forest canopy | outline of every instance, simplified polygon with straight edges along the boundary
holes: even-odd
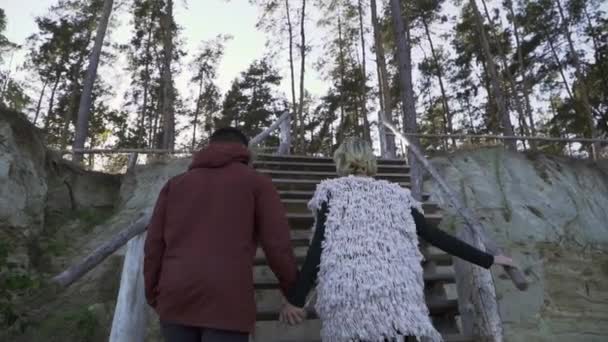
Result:
[[[55,0],[45,13],[34,18],[36,30],[24,42],[12,42],[4,32],[10,24],[27,18],[10,18],[0,9],[0,106],[24,113],[44,134],[50,147],[63,150],[73,148],[146,148],[197,149],[217,126],[235,125],[251,136],[260,133],[285,112],[291,112],[292,153],[329,153],[345,136],[359,136],[373,142],[384,157],[402,153],[399,144],[380,123],[383,114],[390,122],[407,131],[428,134],[473,134],[605,138],[608,134],[608,5],[600,0],[463,0],[457,1],[433,0],[250,0],[247,5],[257,8],[257,24],[249,29],[261,32],[267,37],[262,58],[253,58],[227,88],[218,84],[219,68],[234,37],[224,32],[214,32],[215,38],[197,42],[192,50],[183,34],[185,24],[177,21],[176,10],[187,9],[188,1],[158,0]],[[423,147],[432,151],[461,145],[462,139],[421,139]],[[129,81],[126,87],[97,70],[117,66]],[[568,147],[565,143],[541,147],[558,153]],[[537,149],[537,143],[521,142],[511,148]],[[323,90],[308,81],[312,73],[325,84]],[[16,50],[24,53],[25,59],[17,66],[12,59]],[[592,150],[590,143],[575,146],[582,154]],[[268,142],[276,143],[278,132]]]

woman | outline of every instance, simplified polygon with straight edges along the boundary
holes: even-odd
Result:
[[[412,341],[417,337],[426,337],[433,341],[441,341],[441,336],[432,325],[424,297],[424,283],[421,262],[423,258],[418,247],[418,237],[451,254],[488,269],[491,265],[504,265],[513,266],[513,261],[504,255],[493,256],[477,249],[427,224],[420,203],[410,195],[410,191],[390,182],[371,178],[376,174],[377,164],[371,146],[363,140],[349,139],[343,143],[335,153],[334,158],[340,178],[324,181],[319,184],[309,206],[316,216],[313,238],[296,286],[291,290],[281,315],[281,321],[292,324],[299,323],[304,315],[303,307],[310,290],[318,280],[316,310],[322,322],[321,336],[324,342],[359,341],[382,341],[402,338]]]

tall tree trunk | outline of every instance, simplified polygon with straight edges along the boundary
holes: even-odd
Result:
[[[345,119],[344,102],[344,94],[343,94],[345,66],[344,60],[344,56],[342,36],[342,29],[341,12],[338,17],[339,53],[339,59],[340,67],[339,65],[340,75],[340,92],[339,96],[340,100],[340,126],[337,132],[337,137],[340,143],[344,137],[344,131],[346,127]]]
[[[161,30],[163,33],[163,64],[161,81],[162,83],[162,104],[163,126],[163,133],[162,148],[172,150],[174,149],[175,137],[175,124],[174,101],[174,91],[173,86],[172,71],[171,67],[174,54],[173,33],[174,24],[173,11],[173,0],[167,0],[166,7],[160,18]]]
[[[506,136],[512,136],[514,135],[510,117],[505,96],[497,69],[491,52],[487,35],[484,26],[483,19],[475,1],[477,0],[469,0],[474,13],[483,51],[488,69],[493,92],[501,122],[503,134]],[[509,149],[516,150],[516,141],[512,140],[507,140],[504,144]]]
[[[9,61],[8,72],[7,71],[6,76],[3,86],[2,84],[2,89],[0,92],[0,103],[3,102],[6,91],[10,82],[10,78],[12,70],[12,65],[15,51],[14,50],[11,52],[11,56]]]
[[[425,31],[425,33],[429,42],[433,59],[435,64],[437,75],[438,82],[440,86],[440,90],[442,95],[442,105],[444,113],[444,126],[446,133],[452,134],[453,132],[452,114],[449,107],[448,99],[443,80],[443,71],[438,58],[434,45],[432,37],[430,32],[429,27],[424,15],[422,15],[422,21]],[[455,139],[452,139],[452,144],[455,148],[456,144]]]
[[[575,99],[565,74],[564,67],[557,53],[553,39],[550,35],[550,33],[549,32],[547,41],[549,45],[552,55],[558,67],[559,72],[562,79],[562,82],[570,100],[575,102]]]
[[[537,135],[530,98],[529,79],[525,68],[523,55],[519,33],[519,27],[516,14],[515,13],[512,0],[508,0],[508,6],[513,24],[513,29],[516,45],[518,64],[522,80],[522,88],[524,100],[526,114],[528,117],[530,132],[533,137]],[[534,141],[530,141],[531,149],[536,150],[536,144]]]
[[[296,118],[291,118],[298,121],[298,130],[296,139],[300,152],[305,152],[305,134],[303,108],[304,110],[304,101],[305,89],[304,85],[306,48],[305,29],[306,7],[306,0],[302,0],[302,4],[300,16],[300,70],[299,99],[299,106]]]
[[[362,1],[358,0],[358,11],[359,21],[360,35],[362,56],[361,65],[362,76],[361,105],[361,115],[363,119],[363,127],[364,139],[371,143],[371,128],[367,114],[367,87],[366,83],[367,79],[366,60],[366,50],[364,29],[363,20],[363,14]]]
[[[293,53],[293,27],[291,21],[289,2],[289,0],[285,0],[285,5],[287,24],[288,28],[289,42],[289,55],[290,73],[291,89],[292,101],[291,110],[292,114],[289,119],[293,128],[293,131],[299,135],[300,131],[298,127],[297,113],[297,109],[295,85],[294,58]],[[301,136],[298,135],[295,140],[296,142],[297,149],[299,148]]]
[[[400,77],[400,90],[403,113],[404,128],[406,133],[417,133],[416,110],[414,100],[414,91],[412,81],[412,72],[411,51],[409,29],[409,19],[407,14],[402,15],[400,0],[390,0],[391,8],[391,13],[397,45],[398,68]],[[417,200],[421,200],[422,188],[422,168],[411,149],[408,149],[408,160],[410,164],[411,174],[411,190],[413,195]],[[410,143],[421,149],[419,137],[408,137]]]
[[[374,33],[374,38],[376,58],[378,67],[379,77],[379,86],[383,107],[384,118],[380,114],[379,122],[381,123],[382,119],[386,119],[389,124],[394,124],[393,112],[392,111],[393,104],[390,91],[389,80],[385,54],[377,12],[377,7],[376,0],[371,0],[370,3],[371,9],[372,25]],[[384,138],[386,145],[385,158],[396,158],[396,147],[394,135],[384,127],[384,125],[379,124],[380,130],[379,128],[380,133]]]
[[[201,107],[201,103],[203,91],[203,79],[201,76],[201,79],[199,83],[199,91],[198,93],[194,119],[193,126],[193,132],[192,137],[191,150],[194,151],[196,147],[196,130],[198,122],[198,119]]]
[[[593,116],[593,109],[590,102],[588,92],[587,82],[584,74],[579,56],[574,46],[569,29],[569,25],[566,19],[560,0],[555,0],[562,23],[562,30],[563,34],[567,40],[570,52],[575,68],[575,74],[579,84],[581,101],[585,110],[584,114],[588,125],[590,136],[592,138],[598,137]],[[591,144],[592,150],[592,154],[595,156],[599,150],[600,146],[598,142]]]
[[[105,0],[102,13],[98,27],[93,49],[90,56],[88,69],[84,83],[78,110],[75,137],[73,145],[73,149],[83,149],[88,135],[88,131],[93,87],[97,74],[97,70],[107,28],[113,5],[113,0]],[[75,162],[81,162],[83,157],[82,153],[76,153],[73,157]]]
[[[42,101],[45,93],[46,88],[48,84],[48,80],[45,80],[40,94],[39,99],[37,103],[34,120],[33,121],[33,125],[36,125],[39,115],[41,108]]]
[[[482,0],[485,15],[490,25],[491,29],[492,39],[497,42],[496,46],[498,51],[501,62],[509,87],[506,96],[510,98],[513,103],[518,114],[518,118],[521,128],[522,135],[529,135],[529,130],[524,111],[524,107],[519,97],[517,87],[513,76],[509,67],[507,56],[500,42],[500,38],[495,31],[495,24],[490,14],[485,0]]]
[[[58,72],[56,76],[54,84],[49,102],[49,106],[47,111],[47,115],[45,119],[45,120],[44,130],[47,135],[49,133],[50,125],[50,121],[53,115],[53,110],[54,102],[56,91],[60,81],[62,72]]]
[[[587,6],[583,6],[584,14],[587,21],[587,30],[589,34],[592,39],[594,48],[594,57],[596,62],[599,66],[601,71],[602,85],[604,89],[608,89],[608,71],[605,67],[605,63],[601,63],[602,58],[600,49],[601,49],[597,31],[594,27],[592,22],[591,17],[587,9]]]
[[[138,142],[142,147],[145,146],[145,120],[147,116],[148,110],[149,85],[150,83],[150,65],[151,55],[150,50],[151,48],[152,30],[154,18],[154,13],[152,10],[148,27],[148,36],[147,36],[145,57],[146,59],[144,68],[143,101],[142,107],[140,115],[141,115],[138,130]]]

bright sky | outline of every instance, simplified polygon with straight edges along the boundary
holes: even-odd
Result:
[[[175,7],[176,22],[183,28],[182,37],[186,43],[185,50],[191,53],[195,52],[201,41],[211,39],[220,34],[228,34],[234,37],[226,45],[225,55],[218,72],[218,84],[223,92],[228,89],[232,80],[245,70],[252,61],[263,56],[265,52],[266,33],[257,30],[255,26],[258,16],[258,9],[246,0],[188,0],[175,0]],[[38,31],[33,18],[48,13],[48,8],[57,2],[56,0],[0,0],[0,7],[5,10],[8,20],[6,35],[9,40],[18,44],[23,44],[28,36]],[[110,68],[104,68],[100,72],[105,74],[106,81],[120,86],[114,89],[116,93],[115,103],[119,104],[129,81],[129,75],[124,71],[125,63],[124,58]],[[119,20],[119,26],[112,34],[112,42],[126,42],[130,37],[130,24],[131,16],[128,12],[128,0],[126,5],[118,11],[114,11],[114,18]],[[325,82],[319,79],[318,73],[313,70],[312,65],[316,59],[314,55],[310,55],[306,75],[306,89],[317,96],[326,89]],[[289,87],[287,54],[283,53],[277,60],[276,65],[284,78],[280,89],[286,94],[290,94]],[[14,70],[23,64],[26,52],[23,50],[15,53],[12,65],[13,77],[25,81],[27,73],[22,70]],[[184,97],[191,94],[187,83],[188,79],[187,70],[184,66],[182,76],[177,79],[177,85]],[[7,56],[4,66],[0,66],[4,70],[9,69]],[[192,57],[188,56],[182,61],[187,62]],[[311,41],[316,38],[311,34]],[[296,78],[300,77],[296,71]],[[114,4],[122,2],[118,0]],[[310,25],[315,22],[311,20]]]

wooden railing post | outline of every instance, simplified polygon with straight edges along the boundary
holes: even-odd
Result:
[[[144,246],[146,233],[145,232],[130,240],[127,245],[127,249],[123,265],[119,292],[113,319],[109,342],[144,342],[145,338],[147,322],[147,316],[146,312],[147,306],[145,296],[143,270]]]
[[[473,336],[475,341],[486,342],[503,342],[503,333],[502,322],[499,311],[494,282],[491,273],[477,266],[458,258],[454,258],[454,264],[457,290],[458,294],[458,303],[462,326],[462,334],[469,336]],[[457,235],[460,239],[480,249],[485,250],[482,242],[479,237],[475,237],[468,231],[463,229]]]
[[[292,137],[291,136],[291,124],[292,116],[290,113],[280,124],[279,128],[280,130],[280,143],[279,148],[277,152],[280,155],[290,155]]]

